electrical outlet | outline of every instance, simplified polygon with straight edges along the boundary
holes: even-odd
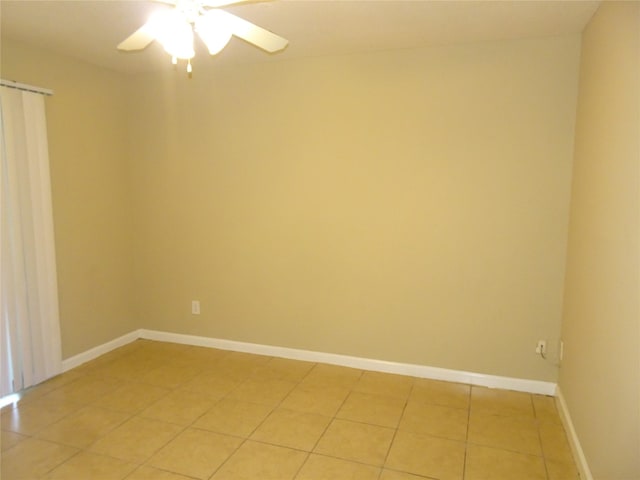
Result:
[[[200,302],[197,300],[193,300],[191,303],[191,313],[195,315],[199,315],[200,313]]]
[[[542,355],[546,354],[546,341],[544,340],[539,340],[536,347],[536,351],[535,349],[536,354]]]
[[[564,356],[564,343],[561,339],[559,349],[559,360],[562,361]]]

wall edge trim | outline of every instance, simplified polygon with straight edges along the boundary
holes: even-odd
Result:
[[[579,473],[581,480],[593,480],[593,477],[589,468],[586,457],[582,448],[571,418],[565,398],[560,387],[558,385],[555,397],[556,404],[559,414],[567,435],[568,439]]]
[[[430,379],[461,383],[492,388],[498,388],[544,395],[556,395],[557,387],[556,383],[534,380],[499,376],[413,364],[402,363],[337,354],[244,342],[215,338],[144,329],[138,329],[62,361],[62,372],[70,370],[113,350],[139,339],[143,339],[175,343],[271,356],[306,361],[323,363],[386,373],[390,373]],[[585,479],[592,480],[590,476]]]
[[[135,330],[110,341],[63,360],[62,363],[62,371],[63,373],[94,359],[115,349],[130,343],[140,338],[140,330]]]
[[[555,395],[556,384],[551,382],[498,376],[420,365],[395,362],[337,354],[250,343],[223,339],[141,329],[139,338],[199,346],[299,360],[330,364],[366,370],[461,383],[492,388],[498,388],[545,395]]]

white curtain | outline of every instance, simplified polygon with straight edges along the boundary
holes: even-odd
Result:
[[[52,208],[44,99],[43,95],[0,86],[0,149],[1,171],[0,181],[1,203],[1,251],[0,255],[1,277],[0,299],[2,308],[1,343],[1,396],[6,395],[36,384],[61,372],[62,368]]]

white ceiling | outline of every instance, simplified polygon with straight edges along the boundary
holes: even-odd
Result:
[[[601,2],[590,0],[439,1],[431,0],[278,0],[265,2],[240,4],[225,9],[288,39],[290,43],[285,51],[270,55],[234,37],[222,53],[211,59],[202,45],[197,48],[194,67],[201,61],[224,63],[255,62],[315,56],[334,55],[425,46],[580,33]],[[141,0],[0,0],[1,37],[41,47],[115,70],[132,73],[167,68],[169,58],[155,42],[143,52],[125,53],[116,50],[116,45],[145,22],[151,12],[167,5]]]

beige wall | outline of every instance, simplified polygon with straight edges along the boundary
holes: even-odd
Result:
[[[192,81],[182,71],[138,76],[134,81],[131,114],[135,254],[137,314],[145,328],[549,381],[557,380],[557,368],[534,354],[537,339],[547,339],[553,359],[560,332],[580,37],[567,37],[412,50],[216,69],[214,58],[196,62]],[[190,300],[201,300],[202,315],[190,315]]]
[[[640,2],[604,2],[584,32],[580,76],[580,86],[577,119],[574,172],[563,328],[565,351],[559,382],[578,436],[595,480],[637,480],[640,476],[640,228]]]
[[[532,352],[538,339],[548,339],[552,356],[559,337],[568,216],[579,49],[578,36],[291,61],[216,69],[215,60],[198,61],[192,81],[179,71],[129,77],[3,41],[2,76],[55,89],[57,95],[47,100],[59,271],[64,358],[69,357],[139,327],[549,381],[558,378],[554,361],[543,361]],[[202,315],[190,315],[190,300],[202,301]]]
[[[53,89],[56,95],[46,99],[58,276],[63,358],[67,358],[125,334],[138,327],[133,313],[132,290],[132,258],[130,214],[131,199],[128,182],[128,164],[127,149],[125,79],[117,74],[63,57],[2,40],[1,77]]]

